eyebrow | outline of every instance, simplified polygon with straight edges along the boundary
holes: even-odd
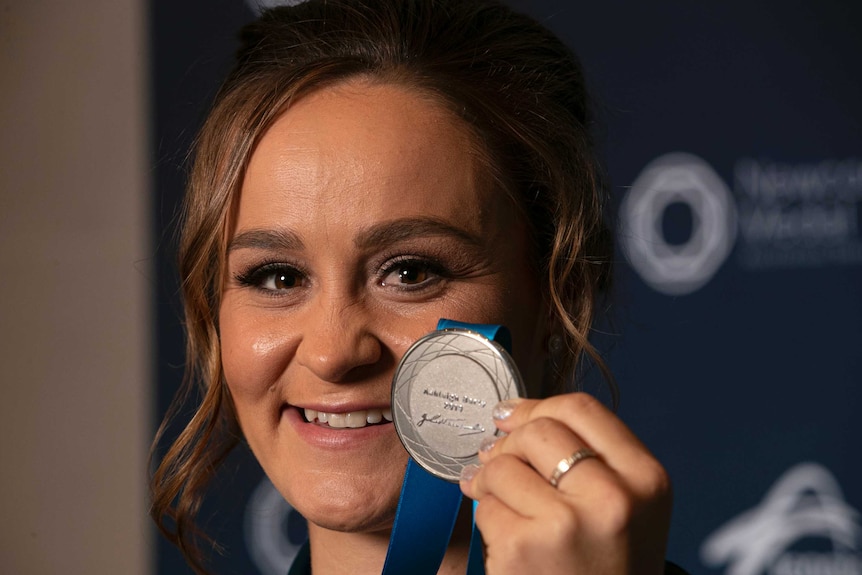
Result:
[[[275,249],[294,250],[301,249],[304,245],[299,236],[292,232],[284,230],[257,230],[253,229],[236,235],[230,242],[227,248],[228,253],[241,249],[254,249],[271,250]]]
[[[447,236],[456,238],[474,247],[481,247],[482,243],[478,237],[467,231],[442,220],[428,217],[416,217],[414,218],[404,218],[380,223],[360,232],[353,242],[357,247],[367,249],[391,244],[400,241],[416,237]]]
[[[361,231],[354,240],[354,244],[361,249],[377,248],[415,237],[449,236],[457,239],[473,247],[479,248],[483,245],[480,238],[465,230],[444,221],[428,217],[416,217],[399,219],[377,224]],[[228,253],[241,249],[284,250],[296,250],[304,248],[304,244],[298,235],[290,231],[281,229],[269,230],[252,229],[236,235],[230,242],[227,248]]]

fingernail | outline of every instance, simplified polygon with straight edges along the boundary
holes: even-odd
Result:
[[[495,436],[485,437],[480,443],[479,450],[481,452],[488,452],[493,449],[494,445],[498,442],[499,437]]]
[[[467,464],[462,470],[460,474],[460,481],[464,482],[468,482],[472,480],[482,467],[472,464]]]
[[[499,403],[493,408],[492,417],[496,420],[504,420],[511,416],[521,399],[509,399],[511,400],[506,400]]]

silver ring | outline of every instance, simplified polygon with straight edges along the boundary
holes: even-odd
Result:
[[[553,487],[557,487],[559,482],[563,476],[575,466],[579,462],[587,458],[597,457],[597,454],[588,448],[581,448],[568,457],[563,459],[558,463],[553,471],[549,481]]]

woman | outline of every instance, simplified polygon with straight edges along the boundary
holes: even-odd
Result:
[[[180,260],[192,371],[187,380],[201,382],[206,395],[192,421],[164,458],[153,479],[153,517],[199,572],[206,572],[193,519],[208,479],[239,437],[244,439],[277,489],[308,521],[313,573],[380,573],[408,458],[391,424],[390,387],[395,366],[412,342],[434,329],[439,318],[508,326],[513,336],[513,355],[532,399],[497,406],[497,427],[508,435],[482,447],[481,466],[467,467],[461,477],[462,493],[478,502],[475,521],[482,535],[487,573],[662,573],[670,510],[670,484],[662,467],[612,413],[584,393],[563,393],[583,356],[605,369],[587,338],[597,300],[610,281],[611,245],[602,218],[603,190],[590,139],[590,119],[581,71],[569,50],[543,27],[491,0],[312,0],[296,6],[273,9],[244,30],[237,65],[222,88],[199,138],[186,201]],[[469,545],[469,514],[462,515],[439,572],[464,573]]]

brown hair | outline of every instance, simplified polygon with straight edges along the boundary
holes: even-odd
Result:
[[[195,528],[195,518],[208,482],[241,435],[222,372],[217,322],[230,214],[249,159],[259,138],[292,100],[323,85],[359,76],[410,86],[439,99],[468,124],[488,151],[490,172],[524,211],[553,324],[565,342],[563,358],[554,371],[555,392],[572,383],[579,360],[586,356],[603,372],[615,399],[616,393],[606,366],[587,338],[599,296],[609,286],[612,242],[602,216],[605,193],[590,134],[591,118],[580,65],[567,47],[543,26],[493,0],[312,0],[295,6],[274,8],[243,29],[236,66],[223,85],[198,139],[184,207],[180,254],[180,269],[186,321],[188,366],[184,390],[158,432],[157,442],[182,399],[197,384],[204,396],[194,416],[164,456],[152,479],[152,516],[167,538],[178,545],[197,573],[206,573],[199,543],[207,538]]]

